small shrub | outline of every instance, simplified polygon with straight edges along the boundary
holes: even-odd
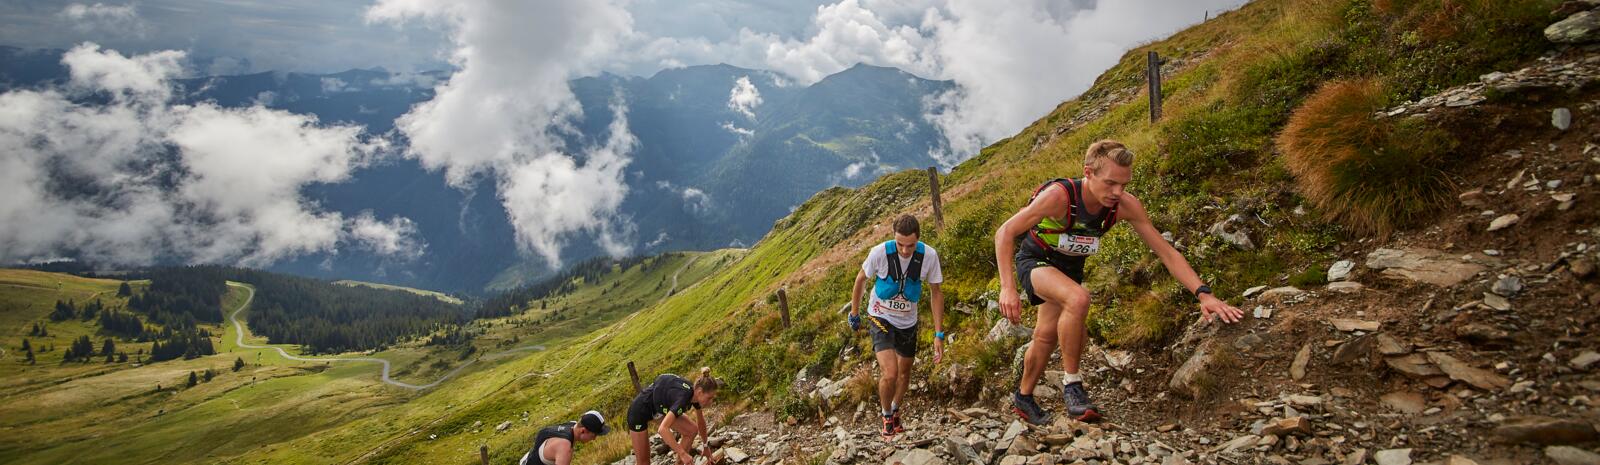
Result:
[[[1327,275],[1325,270],[1318,266],[1313,266],[1290,277],[1288,283],[1293,286],[1300,287],[1319,286],[1327,283]]]
[[[1333,81],[1323,86],[1293,113],[1287,126],[1277,140],[1286,168],[1299,179],[1298,188],[1304,196],[1320,209],[1325,219],[1340,223],[1358,233],[1386,234],[1409,223],[1449,199],[1453,186],[1444,172],[1437,167],[1443,155],[1454,148],[1453,139],[1446,133],[1417,120],[1396,121],[1376,118],[1373,114],[1383,108],[1386,102],[1380,82],[1370,79]]]

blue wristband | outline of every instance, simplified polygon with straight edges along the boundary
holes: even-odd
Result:
[[[936,331],[934,337],[939,340],[943,340],[945,337],[945,333],[941,331]]]

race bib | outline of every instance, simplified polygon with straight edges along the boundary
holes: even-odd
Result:
[[[890,300],[880,301],[881,307],[889,312],[901,313],[902,314],[912,312],[916,310],[916,303],[908,301],[898,296]]]
[[[1066,235],[1064,234],[1059,237],[1059,244],[1054,248],[1061,253],[1070,256],[1088,256],[1097,253],[1100,245],[1099,241],[1100,237],[1090,236]]]

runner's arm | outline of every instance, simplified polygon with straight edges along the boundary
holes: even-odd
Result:
[[[710,448],[709,428],[704,416],[702,409],[697,408],[695,411],[697,420],[699,425],[700,435],[706,448]]]
[[[930,283],[931,303],[933,314],[933,328],[936,333],[943,333],[944,307],[944,296],[943,296],[940,283]],[[935,353],[934,364],[941,363],[943,352],[943,339],[936,337],[934,341]]]
[[[557,465],[570,465],[573,456],[572,443],[564,439],[554,438],[547,441],[545,446],[550,453],[553,454],[553,459]],[[537,454],[539,453],[536,449],[533,453]]]
[[[689,450],[682,450],[682,446],[678,442],[673,436],[671,430],[671,425],[680,418],[676,412],[669,410],[662,418],[657,432],[664,444],[668,445],[680,457],[689,457]]]
[[[868,278],[864,270],[858,270],[858,275],[855,281],[852,293],[852,297],[849,303],[849,315],[858,315],[858,311],[857,307],[861,301],[865,284]]]
[[[1017,292],[1014,258],[1016,251],[1016,237],[1026,232],[1048,216],[1062,216],[1067,203],[1067,192],[1058,184],[1052,184],[1037,196],[1026,206],[1003,223],[994,234],[996,260],[1000,282],[1000,303],[1002,315],[1015,323],[1020,316],[1021,304]]]
[[[1158,257],[1166,269],[1187,290],[1192,294],[1201,286],[1205,284],[1183,255],[1178,251],[1158,232],[1149,218],[1148,213],[1140,201],[1131,194],[1125,194],[1121,202],[1120,217],[1131,225],[1141,239]],[[1214,315],[1229,323],[1237,322],[1243,313],[1208,293],[1195,296],[1200,300],[1202,315],[1208,320]]]

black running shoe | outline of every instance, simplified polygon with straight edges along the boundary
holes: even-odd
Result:
[[[1090,401],[1088,394],[1080,381],[1065,385],[1063,389],[1063,395],[1068,414],[1073,418],[1079,421],[1091,422],[1100,419],[1099,407]]]
[[[1014,392],[1012,397],[1013,409],[1025,422],[1036,425],[1047,424],[1050,420],[1050,415],[1039,406],[1032,395],[1025,396],[1018,392]]]

